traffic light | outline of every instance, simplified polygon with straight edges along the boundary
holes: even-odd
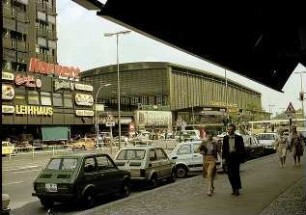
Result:
[[[299,98],[302,102],[304,99],[304,92],[302,90],[299,94]]]

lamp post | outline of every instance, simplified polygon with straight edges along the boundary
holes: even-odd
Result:
[[[99,124],[98,120],[97,107],[97,103],[98,97],[100,90],[104,87],[110,86],[112,84],[103,84],[105,85],[101,85],[96,92],[95,97],[95,121],[96,137],[96,143],[98,147],[99,139],[98,141],[99,131]]]
[[[109,37],[116,36],[117,54],[116,53],[117,59],[117,91],[118,109],[118,122],[119,140],[119,150],[121,147],[121,115],[120,111],[121,113],[120,107],[121,109],[120,99],[121,101],[120,90],[120,84],[119,61],[119,35],[122,35],[130,33],[132,31],[118,31],[120,32],[110,33],[105,33],[104,35],[105,37]]]

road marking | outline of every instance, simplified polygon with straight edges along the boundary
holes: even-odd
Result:
[[[25,181],[16,181],[18,182],[13,182],[2,184],[2,186],[11,185],[12,184],[16,184],[24,182]]]

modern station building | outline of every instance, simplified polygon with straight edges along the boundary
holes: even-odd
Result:
[[[43,140],[62,139],[68,139],[70,134],[81,128],[85,125],[92,125],[94,114],[93,108],[94,102],[92,94],[94,89],[91,85],[83,84],[79,81],[80,69],[70,66],[57,65],[56,9],[56,0],[2,0],[3,14],[3,25],[2,34],[3,50],[2,73],[2,124],[1,139],[9,137],[15,138],[23,134],[30,134],[35,138],[43,138]]]
[[[230,117],[238,114],[247,112],[251,113],[261,110],[261,94],[248,87],[230,80],[226,80],[225,77],[216,75],[205,71],[165,62],[137,62],[133,63],[120,64],[120,97],[121,123],[125,131],[132,122],[138,129],[143,129],[160,127],[173,130],[172,129],[183,124],[204,125],[222,125],[223,120],[228,118],[226,114],[228,109]],[[85,82],[93,85],[95,89],[104,84],[112,84],[102,89],[97,96],[98,103],[105,105],[105,112],[98,112],[99,125],[106,123],[109,115],[114,116],[114,121],[118,122],[118,104],[117,65],[111,65],[85,71],[81,73],[81,80]]]

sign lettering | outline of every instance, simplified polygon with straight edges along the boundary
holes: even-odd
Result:
[[[5,72],[2,71],[2,79],[5,80],[13,81],[14,79],[14,74],[13,73]]]
[[[5,100],[11,100],[13,99],[15,95],[15,91],[13,86],[8,84],[2,84],[2,99]]]
[[[15,105],[15,106],[16,114],[23,115],[41,115],[52,116],[53,114],[53,109],[52,107],[36,106],[17,105]]]
[[[75,89],[83,91],[87,91],[92,92],[93,90],[93,86],[89,85],[79,84],[75,84]]]
[[[60,89],[65,89],[74,90],[74,83],[69,82],[62,80],[54,80],[54,90],[56,91]]]
[[[93,106],[94,100],[92,95],[88,94],[82,94],[79,93],[75,94],[75,101],[77,105],[84,106]]]
[[[8,114],[12,114],[16,111],[15,110],[14,106],[6,105],[2,105],[2,113]]]
[[[33,76],[27,76],[19,75],[20,74],[16,75],[15,80],[15,84],[18,85],[25,85],[26,87],[33,88],[41,88],[42,84],[42,83],[40,79],[37,79]]]
[[[29,69],[30,72],[44,74],[53,74],[59,77],[75,79],[79,79],[80,70],[81,69],[72,67],[57,65],[53,64],[44,62],[39,60],[35,58],[31,58],[30,60]]]
[[[77,117],[78,116],[90,116],[90,117],[94,116],[94,111],[88,110],[76,110],[75,112]]]

